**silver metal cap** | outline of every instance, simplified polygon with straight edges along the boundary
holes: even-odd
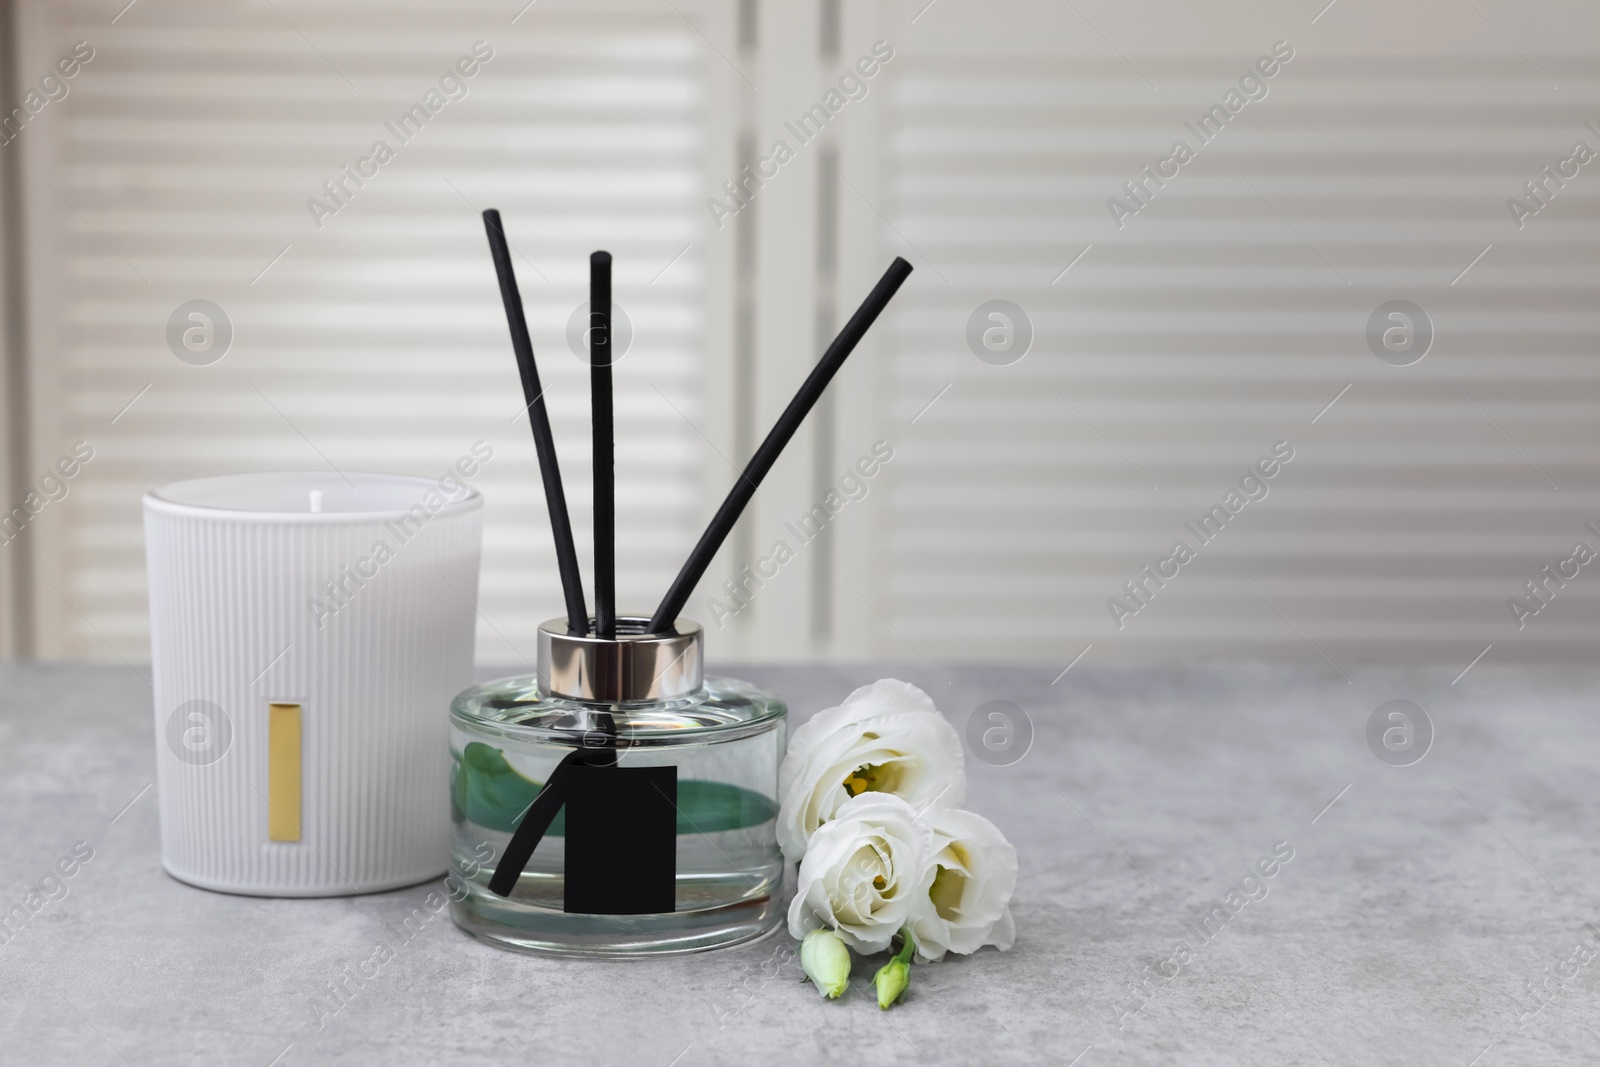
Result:
[[[647,634],[648,616],[618,616],[616,639],[571,635],[565,616],[542,623],[538,632],[537,669],[542,689],[552,696],[588,702],[611,704],[668,700],[688,695],[700,689],[703,681],[703,631],[697,623],[680,617],[675,634]]]

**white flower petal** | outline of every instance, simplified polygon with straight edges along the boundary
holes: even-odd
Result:
[[[834,928],[850,947],[864,953],[887,949],[894,934],[911,919],[912,906],[926,900],[934,875],[934,838],[908,802],[893,794],[868,792],[850,799],[830,822],[818,829],[800,866],[799,885],[788,915],[790,932],[798,938],[817,925]]]
[[[935,873],[928,896],[919,899],[913,911],[913,930],[920,959],[940,960],[947,951],[967,955],[988,944],[1009,950],[1016,936],[1008,905],[1016,887],[1018,867],[1015,849],[992,823],[973,812],[935,808],[923,813],[934,843],[933,865]]]
[[[918,808],[936,805],[958,807],[966,799],[962,744],[953,726],[938,712],[929,695],[903,681],[885,679],[854,691],[841,705],[818,713],[793,733],[778,776],[781,804],[777,830],[780,845],[789,861],[800,861],[814,832],[835,816],[851,797],[844,783],[863,768],[876,768],[869,791],[896,794]]]

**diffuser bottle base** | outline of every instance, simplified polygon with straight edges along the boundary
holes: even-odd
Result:
[[[604,708],[541,694],[539,677],[528,675],[486,684],[457,696],[451,712],[452,914],[459,927],[480,940],[514,950],[591,958],[619,958],[702,951],[745,942],[773,931],[783,919],[786,866],[776,838],[778,770],[783,751],[785,706],[779,698],[740,681],[713,678],[678,696]],[[541,814],[546,821],[532,853],[516,854],[515,834],[553,782],[562,775],[559,809]],[[610,770],[567,764],[600,727],[594,716],[604,713],[603,737],[614,733],[618,755]],[[503,860],[518,871],[508,897],[489,889]],[[669,677],[654,665],[645,678]]]
[[[586,958],[616,958],[691,953],[730,946],[756,939],[777,929],[785,911],[777,893],[748,897],[733,903],[704,909],[641,915],[571,915],[560,910],[530,907],[524,900],[502,898],[473,883],[464,896],[452,903],[452,916],[457,925],[475,938],[503,948],[531,953]]]

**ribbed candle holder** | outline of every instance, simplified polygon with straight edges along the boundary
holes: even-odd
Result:
[[[461,479],[305,472],[239,475],[181,482],[153,491],[144,500],[149,583],[156,748],[163,865],[175,878],[203,888],[264,896],[323,896],[381,891],[442,875],[448,862],[450,822],[442,797],[449,783],[447,704],[471,680],[483,499]]]

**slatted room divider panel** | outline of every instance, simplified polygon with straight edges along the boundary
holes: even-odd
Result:
[[[720,154],[720,64],[700,33],[731,36],[728,4],[688,6],[696,24],[666,5],[490,4],[293,3],[266,4],[144,3],[121,13],[100,3],[23,5],[22,63],[40,67],[86,40],[95,55],[18,138],[28,158],[35,432],[31,459],[41,468],[83,438],[95,457],[38,519],[37,648],[43,655],[141,660],[147,654],[140,496],[149,485],[244,469],[321,468],[440,473],[484,439],[494,451],[475,483],[489,498],[478,654],[487,662],[516,664],[533,655],[535,626],[562,611],[549,533],[516,372],[478,210],[495,205],[504,214],[558,438],[582,556],[589,559],[588,372],[566,345],[568,315],[587,298],[587,253],[602,246],[617,255],[616,298],[636,332],[618,375],[618,588],[625,604],[653,605],[708,514],[708,444],[725,434],[718,380],[705,354],[719,335],[702,196]],[[163,338],[169,312],[193,298],[214,301],[233,323],[232,351],[209,367],[180,363]],[[413,105],[441,102],[420,131],[399,122]],[[475,73],[442,81],[464,56]],[[363,163],[382,139],[394,158]],[[343,167],[377,171],[356,186]]]
[[[902,440],[882,529],[879,639],[910,657],[1045,659],[1064,667],[1092,643],[1086,662],[1196,656],[1435,660],[1452,675],[1493,643],[1487,659],[1589,659],[1600,631],[1600,578],[1586,568],[1521,627],[1507,603],[1582,540],[1600,552],[1600,467],[1599,164],[1568,164],[1537,215],[1518,220],[1506,206],[1580,142],[1600,152],[1600,79],[1592,11],[1574,4],[1541,5],[1537,15],[1504,6],[1406,9],[1232,4],[1154,13],[1084,4],[1044,17],[942,4],[925,12],[901,57],[889,115],[876,239],[916,261],[921,281],[894,310],[894,364],[883,383]],[[1031,353],[1011,366],[989,366],[970,353],[962,331],[978,304],[1001,297],[1022,306],[1036,331]],[[1420,304],[1435,330],[1430,353],[1410,367],[1380,362],[1365,339],[1369,315],[1396,298]],[[1207,543],[1189,529],[1281,440],[1295,457]],[[1274,44],[1294,57],[1248,82],[1235,113],[1195,128]],[[1196,555],[1163,583],[1145,577],[1182,539]],[[1162,164],[1182,139],[1195,158]]]

